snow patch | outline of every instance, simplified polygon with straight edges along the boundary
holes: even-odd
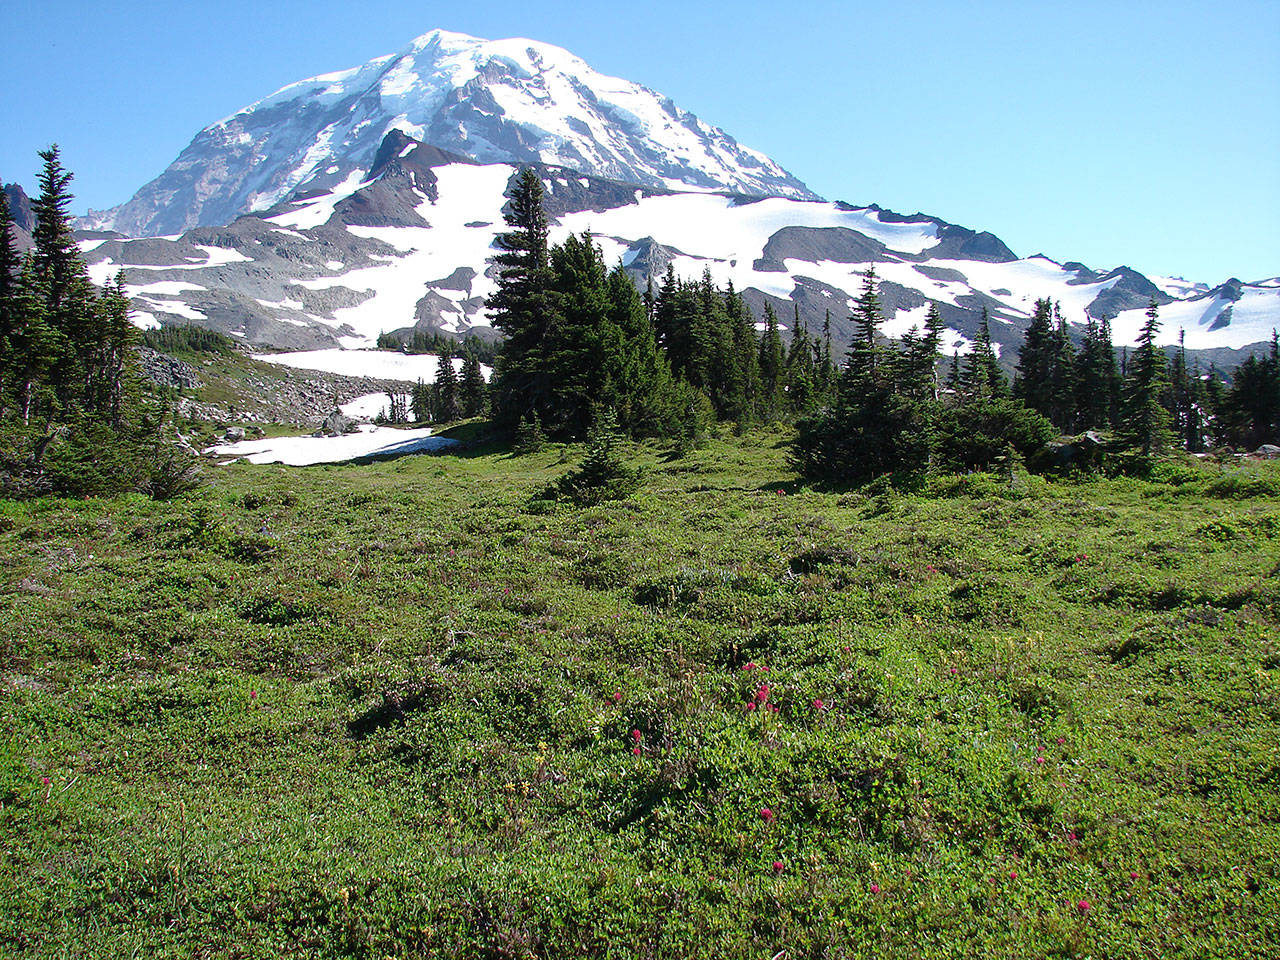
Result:
[[[362,457],[419,453],[446,449],[456,445],[457,441],[433,436],[430,428],[400,429],[364,424],[355,432],[338,437],[282,437],[220,445],[210,448],[206,452],[222,456],[247,459],[254,464],[273,463],[296,466],[343,462]]]

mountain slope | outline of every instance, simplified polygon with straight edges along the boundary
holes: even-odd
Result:
[[[1150,299],[1162,304],[1162,342],[1175,343],[1183,326],[1189,349],[1237,349],[1266,340],[1280,320],[1280,284],[1187,285],[1188,297],[1177,298],[1128,267],[1096,272],[1079,263],[1060,264],[1041,256],[1020,259],[997,238],[920,214],[903,216],[872,206],[658,189],[589,176],[561,167],[534,165],[545,185],[553,241],[588,230],[609,262],[621,262],[641,287],[669,266],[688,279],[708,271],[719,285],[731,281],[758,313],[770,302],[788,327],[796,310],[811,329],[819,329],[830,310],[834,341],[846,344],[853,332],[848,318],[865,270],[872,265],[880,276],[888,336],[901,336],[936,303],[950,332],[946,350],[966,350],[984,306],[991,316],[996,347],[1015,351],[1036,299],[1050,296],[1073,324],[1092,317],[1115,316],[1116,345],[1132,342]],[[370,345],[381,332],[416,328],[456,334],[492,335],[483,301],[494,289],[489,262],[509,184],[520,168],[512,164],[478,164],[394,132],[387,137],[367,180],[353,175],[337,189],[318,193],[306,190],[260,214],[243,217],[225,227],[195,229],[176,239],[92,239],[82,244],[95,281],[125,269],[138,323],[151,324],[196,321],[252,342],[292,349]]]
[[[122,206],[85,217],[81,226],[140,236],[170,235],[197,226],[225,224],[243,213],[264,210],[301,189],[327,192],[364,175],[388,132],[399,130],[444,149],[482,161],[541,162],[566,166],[593,175],[651,186],[816,199],[810,190],[771,160],[642,85],[600,74],[575,55],[555,46],[522,39],[489,41],[435,29],[395,55],[378,58],[358,67],[297,82],[201,131],[170,167]]]

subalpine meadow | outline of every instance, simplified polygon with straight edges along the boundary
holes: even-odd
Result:
[[[0,743],[0,951],[11,957],[883,956],[1268,957],[1280,936],[1279,474],[1268,464],[1157,467],[1155,477],[1053,481],[1020,473],[936,478],[911,493],[879,483],[841,494],[796,484],[782,428],[720,437],[681,453],[653,443],[626,448],[645,473],[632,497],[583,508],[543,496],[583,456],[580,446],[553,445],[523,456],[483,444],[456,455],[299,469],[241,464],[209,470],[207,486],[178,500],[49,498],[0,504],[4,715]]]

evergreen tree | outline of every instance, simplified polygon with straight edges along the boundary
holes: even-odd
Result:
[[[458,379],[452,358],[448,353],[442,353],[438,358],[434,389],[434,420],[443,424],[458,419],[461,414]]]
[[[786,384],[787,406],[794,415],[810,414],[816,406],[817,388],[816,351],[808,332],[807,327],[800,315],[797,303],[793,312],[793,336],[787,353],[786,366]]]
[[[1075,425],[1076,393],[1075,374],[1076,365],[1074,348],[1070,339],[1066,322],[1056,304],[1053,313],[1053,327],[1049,344],[1049,378],[1045,398],[1046,408],[1040,411],[1063,433],[1073,433]]]
[[[777,419],[784,403],[783,382],[783,350],[776,316],[771,305],[766,302],[765,309],[765,319],[766,329],[759,342],[758,353],[762,402],[762,412],[765,420],[770,421]]]
[[[941,350],[944,327],[939,308],[936,302],[931,302],[926,316],[923,355],[927,356],[929,362],[928,377],[932,399],[936,401],[940,395],[939,383],[937,373],[937,365]]]
[[[1053,305],[1049,299],[1040,299],[1036,301],[1032,319],[1024,334],[1023,344],[1020,348],[1013,390],[1014,397],[1021,400],[1028,406],[1046,415],[1051,407],[1052,366],[1054,349],[1053,338]]]
[[[420,378],[411,390],[409,406],[414,421],[420,423],[435,422],[433,392],[431,387]]]
[[[981,315],[978,333],[966,363],[961,379],[962,391],[972,398],[1007,396],[1008,389],[990,338],[989,317],[987,309],[984,305]]]
[[[855,326],[855,335],[848,352],[846,365],[841,377],[842,381],[851,378],[869,389],[878,381],[878,364],[876,334],[880,325],[883,321],[875,271],[872,265],[864,274],[862,290],[856,304],[854,313],[850,318]]]
[[[480,360],[474,353],[467,351],[464,356],[458,393],[462,417],[472,418],[483,415],[486,401],[487,385],[482,372]]]
[[[1280,342],[1274,330],[1270,350],[1265,356],[1252,355],[1239,365],[1233,373],[1231,387],[1222,401],[1222,431],[1226,440],[1234,445],[1251,450],[1264,443],[1280,444]]]
[[[497,290],[487,303],[495,327],[507,338],[495,370],[492,387],[493,417],[500,424],[512,427],[530,411],[541,419],[555,415],[553,392],[555,386],[548,355],[554,350],[553,338],[560,320],[557,301],[552,290],[548,240],[549,226],[543,205],[544,191],[540,178],[528,167],[520,175],[510,193],[503,220],[513,229],[498,235],[493,242],[502,252],[491,259],[498,267]]]
[[[1160,400],[1166,383],[1164,354],[1156,347],[1155,341],[1159,330],[1158,306],[1153,299],[1146,314],[1147,319],[1138,338],[1138,346],[1129,365],[1130,369],[1125,385],[1124,402],[1124,419],[1120,434],[1146,458],[1166,450],[1170,439],[1168,413]]]

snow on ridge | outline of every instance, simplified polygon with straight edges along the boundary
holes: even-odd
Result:
[[[342,375],[408,382],[434,383],[439,357],[431,354],[405,354],[393,351],[358,349],[331,348],[319,350],[272,354],[253,354],[255,360],[300,369],[327,372]],[[461,372],[463,361],[459,358],[453,358],[452,362],[457,372]],[[481,366],[486,379],[492,374],[490,368]]]

